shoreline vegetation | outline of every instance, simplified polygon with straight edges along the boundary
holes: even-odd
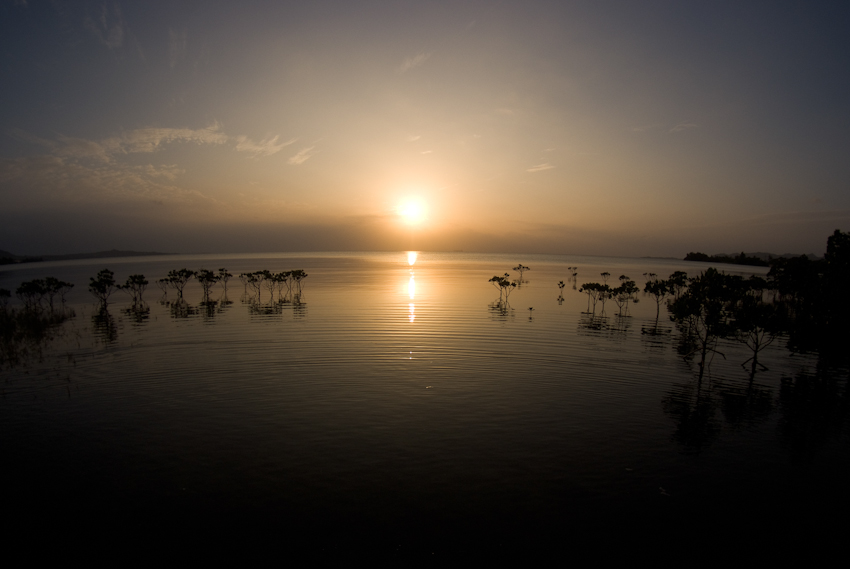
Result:
[[[710,267],[694,278],[679,270],[664,279],[653,273],[643,273],[646,280],[643,292],[656,301],[656,328],[664,305],[681,332],[680,352],[688,358],[698,354],[701,379],[707,356],[717,352],[717,339],[734,338],[750,347],[752,374],[759,365],[758,353],[780,335],[787,339],[787,348],[793,352],[816,352],[834,359],[846,359],[850,302],[844,291],[850,279],[850,234],[836,230],[828,239],[824,258],[813,260],[806,256],[772,259],[766,278],[753,275],[748,280]],[[20,340],[18,320],[35,316],[48,316],[36,335],[40,336],[52,325],[65,319],[65,294],[75,285],[50,277],[21,283],[14,293],[23,306],[17,309],[10,306],[13,291],[0,288],[0,345],[14,344]],[[267,288],[270,303],[286,303],[300,304],[305,271],[299,269],[275,273],[265,270],[239,274],[246,297],[252,291],[258,305],[262,303],[262,290]],[[620,286],[608,286],[609,272],[600,273],[603,283],[587,282],[577,288],[577,267],[568,267],[573,288],[588,295],[587,314],[595,317],[598,302],[604,316],[606,300],[612,299],[618,306],[618,317],[628,316],[628,305],[638,301],[639,286],[625,274],[619,277]],[[203,289],[203,305],[211,305],[210,290],[215,284],[222,283],[226,301],[227,281],[234,276],[221,267],[217,272],[204,269],[196,271],[184,269],[170,271],[167,276],[156,281],[166,299],[169,289],[175,289],[178,304],[183,305],[183,289],[191,278],[197,279]],[[110,295],[119,289],[129,293],[135,306],[145,308],[141,296],[149,282],[142,274],[131,275],[123,285],[116,282],[112,271],[104,269],[90,279],[89,290],[105,314]],[[489,279],[501,294],[494,307],[505,312],[510,309],[508,298],[511,292],[524,283],[523,273],[531,269],[521,264],[511,269],[519,273],[519,279],[511,280],[509,273]],[[558,285],[561,292],[566,285],[562,280]],[[739,264],[748,258],[742,252]]]
[[[699,252],[689,252],[683,260],[688,261],[714,263],[731,264],[751,266],[759,266],[766,267],[773,266],[774,262],[779,260],[805,257],[814,261],[823,259],[813,255],[797,255],[789,254],[777,255],[770,253],[752,253],[748,255],[743,252],[737,255],[727,255],[723,254],[709,255]]]

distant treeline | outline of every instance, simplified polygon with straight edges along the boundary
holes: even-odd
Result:
[[[764,260],[757,257],[748,256],[743,252],[736,256],[718,255],[709,255],[699,252],[690,252],[685,256],[684,260],[688,261],[707,262],[733,264],[770,267],[770,262]]]

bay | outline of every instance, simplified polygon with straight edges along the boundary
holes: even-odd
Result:
[[[76,284],[66,301],[73,316],[34,342],[15,347],[17,360],[2,367],[0,421],[3,486],[15,493],[8,510],[22,536],[42,528],[90,528],[116,539],[141,539],[152,534],[201,541],[275,539],[325,555],[366,553],[389,557],[453,556],[459,552],[580,547],[629,536],[645,544],[660,534],[669,545],[708,536],[731,543],[751,543],[754,535],[780,536],[805,532],[809,539],[825,543],[844,532],[849,468],[847,369],[830,367],[811,354],[791,354],[779,338],[759,359],[769,368],[750,377],[747,348],[726,340],[701,382],[694,364],[677,353],[678,331],[650,297],[643,296],[621,317],[612,301],[591,315],[580,285],[626,274],[643,286],[645,272],[665,277],[679,269],[695,275],[707,266],[675,260],[419,252],[412,264],[408,253],[328,253],[176,256],[57,262],[3,267],[0,288],[14,289],[25,280],[53,276]],[[300,302],[274,303],[264,288],[257,299],[235,278],[203,305],[200,285],[191,281],[179,303],[173,290],[164,295],[152,282],[181,267],[246,271],[304,269],[308,274]],[[88,280],[104,267],[113,270],[118,281],[143,273],[151,282],[140,309],[117,291],[104,314],[86,291]],[[532,267],[503,308],[489,279],[520,263]],[[765,274],[767,269],[728,267],[726,272]],[[561,301],[557,282],[567,282]]]

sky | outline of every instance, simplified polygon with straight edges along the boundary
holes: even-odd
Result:
[[[158,1],[132,2],[0,0],[0,249],[19,254],[58,254],[116,249],[191,253],[344,250],[425,250],[683,257],[688,252],[824,253],[827,236],[850,226],[850,3],[766,1],[322,1]]]

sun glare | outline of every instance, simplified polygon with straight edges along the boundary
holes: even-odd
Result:
[[[422,223],[427,218],[427,211],[425,206],[422,202],[414,200],[406,201],[398,208],[397,213],[407,225],[417,225]]]

